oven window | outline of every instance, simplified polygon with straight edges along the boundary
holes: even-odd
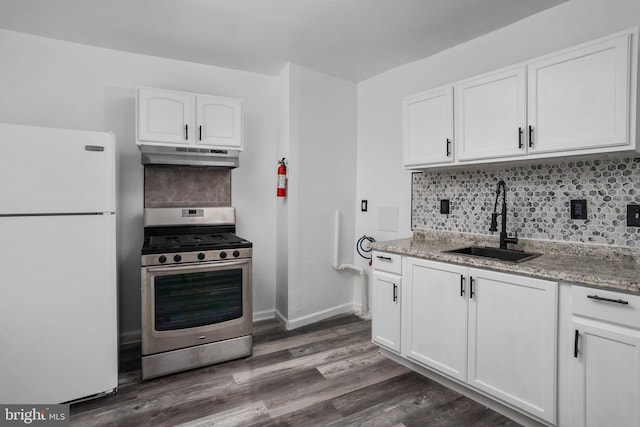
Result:
[[[155,308],[155,330],[164,331],[189,328],[218,323],[242,317],[242,269],[231,269],[162,276],[156,277],[154,282]]]

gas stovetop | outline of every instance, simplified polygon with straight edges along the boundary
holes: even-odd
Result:
[[[217,233],[213,231],[202,230],[203,234],[191,234],[148,235],[145,240],[142,250],[142,254],[149,254],[167,252],[180,252],[210,250],[247,248],[253,246],[250,242],[230,232]],[[172,231],[180,231],[178,230],[172,229]]]
[[[252,254],[252,243],[240,237],[235,234],[235,209],[228,207],[222,208],[161,208],[145,209],[144,216],[144,241],[142,249],[142,265],[179,264],[190,262],[219,261],[237,258],[250,258]]]

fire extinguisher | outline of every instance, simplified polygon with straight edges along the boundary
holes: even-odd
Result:
[[[287,187],[287,178],[286,159],[282,158],[279,162],[279,166],[277,172],[277,197],[286,197]]]

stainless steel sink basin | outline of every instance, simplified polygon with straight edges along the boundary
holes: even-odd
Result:
[[[542,255],[537,253],[529,253],[517,250],[504,249],[488,247],[472,247],[474,246],[446,251],[444,252],[449,253],[458,254],[478,257],[495,259],[504,261],[515,262],[523,262]]]

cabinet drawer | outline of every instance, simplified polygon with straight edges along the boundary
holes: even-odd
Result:
[[[636,295],[578,286],[573,285],[572,288],[572,302],[574,314],[640,329],[640,296]]]
[[[385,271],[391,273],[398,274],[402,274],[402,256],[398,254],[393,254],[382,252],[374,251],[372,257],[372,265],[374,269],[381,271]]]

